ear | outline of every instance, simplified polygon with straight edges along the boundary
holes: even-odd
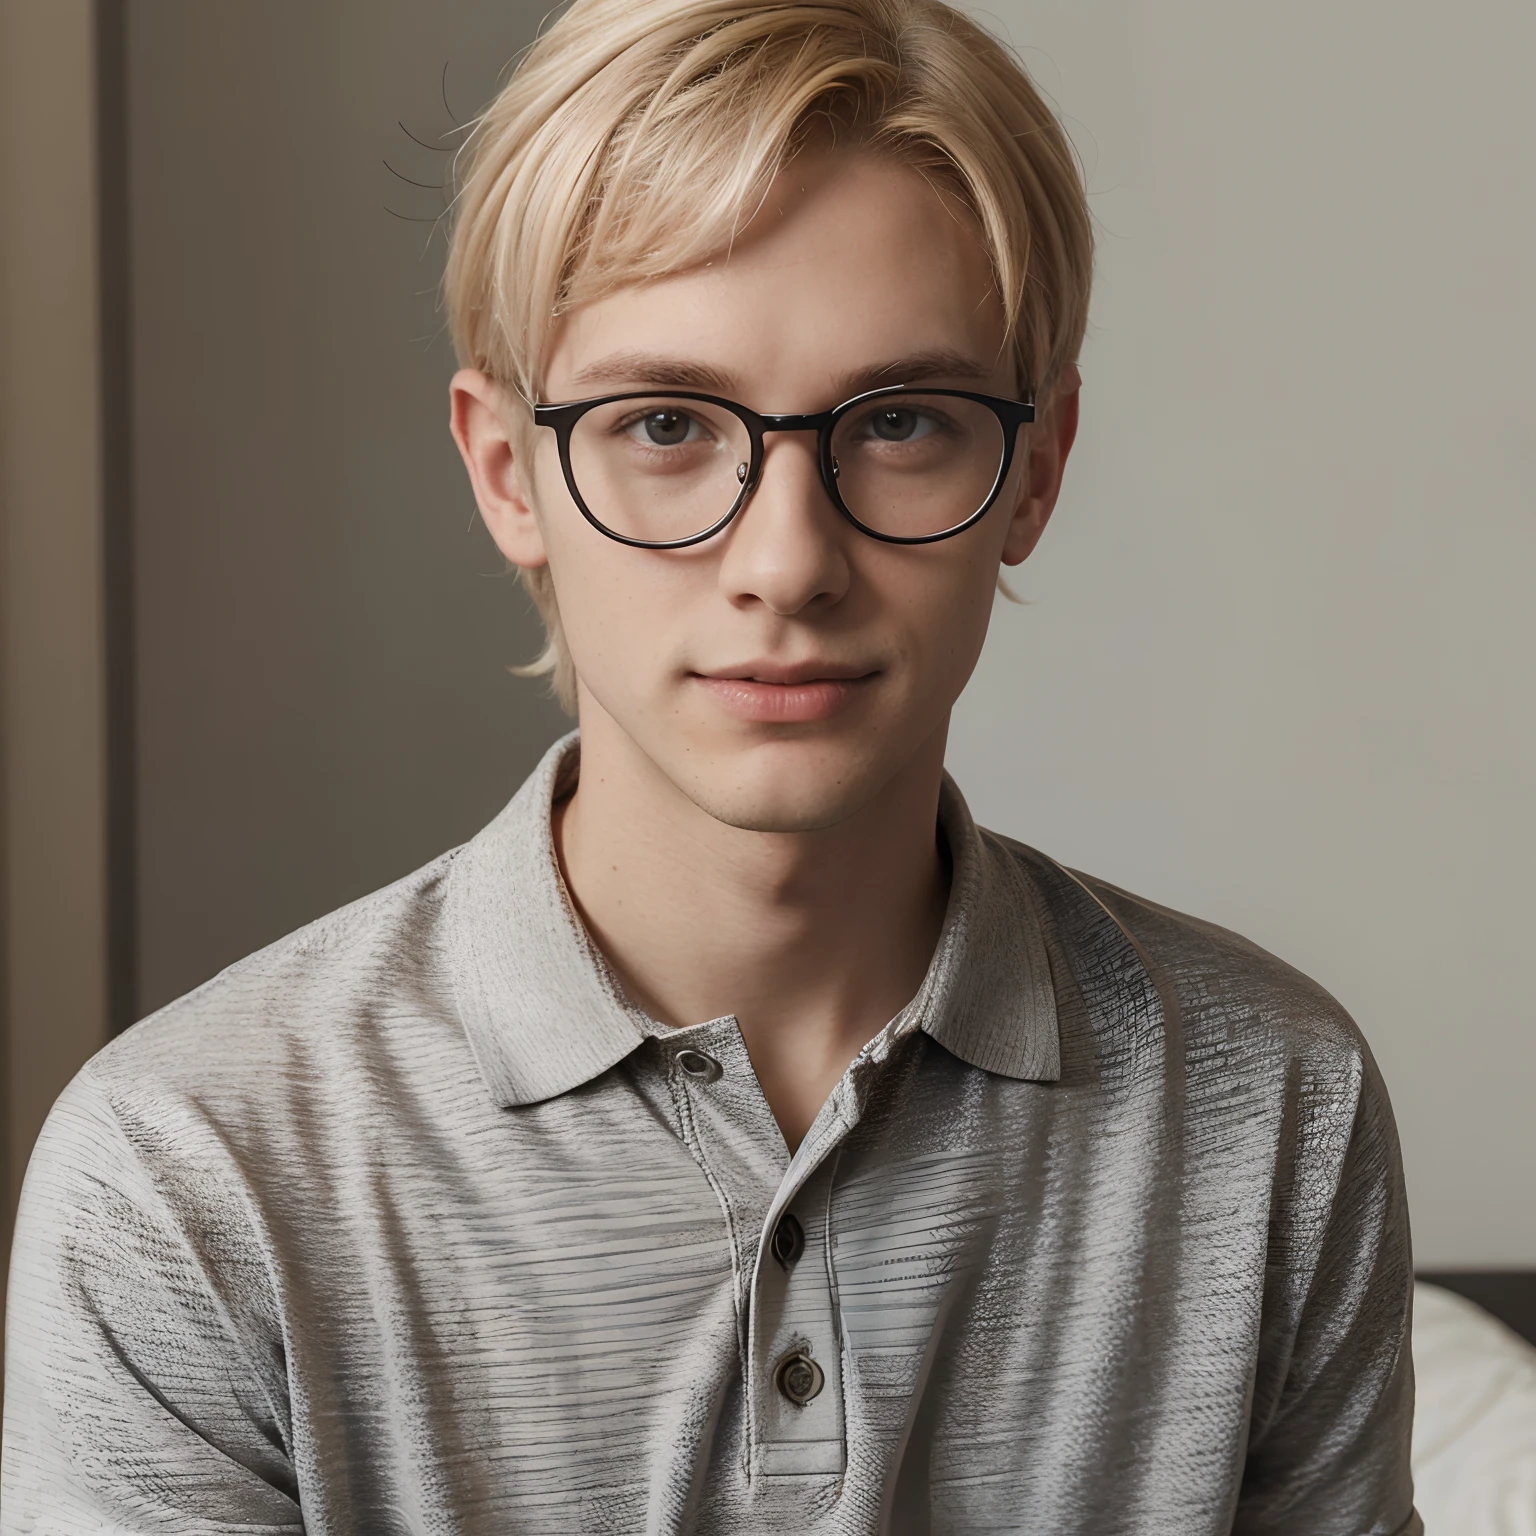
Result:
[[[1005,540],[1001,561],[1009,566],[1019,564],[1033,552],[1056,505],[1068,457],[1075,439],[1078,424],[1081,377],[1075,363],[1064,367],[1042,419],[1030,433],[1030,459],[1024,470],[1019,497]]]
[[[450,384],[450,430],[466,466],[479,509],[497,547],[510,562],[521,567],[539,567],[548,563],[548,556],[528,492],[527,477],[517,455],[512,435],[511,412],[520,407],[503,387],[480,371],[464,369],[455,374]]]

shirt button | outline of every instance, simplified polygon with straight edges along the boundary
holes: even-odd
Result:
[[[786,1213],[775,1226],[771,1241],[771,1251],[778,1262],[787,1270],[794,1265],[803,1254],[805,1243],[803,1228],[794,1215]]]
[[[688,1076],[704,1082],[714,1081],[722,1075],[722,1069],[718,1061],[703,1052],[685,1048],[677,1053],[676,1060],[679,1069]]]
[[[775,1372],[775,1382],[782,1395],[797,1406],[805,1406],[820,1393],[824,1385],[824,1375],[818,1364],[806,1353],[798,1351],[785,1357],[779,1364]]]

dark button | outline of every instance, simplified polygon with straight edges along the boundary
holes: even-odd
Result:
[[[824,1385],[824,1375],[818,1364],[806,1353],[798,1351],[784,1358],[775,1371],[775,1382],[782,1395],[798,1406],[805,1406],[820,1393]]]
[[[774,1256],[783,1267],[787,1269],[794,1265],[803,1254],[805,1243],[804,1232],[798,1220],[791,1214],[786,1213],[775,1226],[771,1241],[771,1248]]]
[[[702,1081],[713,1081],[721,1076],[722,1069],[718,1061],[704,1053],[689,1048],[677,1052],[676,1061],[679,1069],[687,1075]]]

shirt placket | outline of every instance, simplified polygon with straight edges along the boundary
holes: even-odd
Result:
[[[746,1397],[746,1470],[755,1484],[762,1480],[781,1487],[840,1478],[846,1465],[843,1365],[829,1222],[836,1148],[851,1126],[852,1097],[845,1079],[791,1159],[760,1088],[734,1018],[726,1018],[667,1035],[670,1075],[688,1141],[724,1207],[735,1255],[739,1323]]]
[[[834,1272],[831,1265],[830,1198],[835,1157],[834,1143],[818,1147],[813,1158],[793,1161],[765,1217],[752,1282],[748,1384],[751,1468],[754,1478],[841,1477],[846,1463],[842,1354]]]

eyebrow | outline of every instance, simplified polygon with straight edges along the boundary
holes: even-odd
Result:
[[[572,383],[577,386],[629,382],[644,387],[654,386],[705,391],[724,395],[729,393],[735,382],[731,376],[707,364],[655,354],[636,352],[621,352],[606,356],[581,369],[573,376]]]
[[[574,373],[572,386],[617,385],[695,390],[730,397],[740,384],[736,377],[708,364],[676,357],[635,351],[609,354]],[[880,386],[922,382],[942,378],[971,382],[990,378],[993,368],[973,357],[950,349],[939,348],[920,351],[842,375],[837,388],[844,400]]]
[[[847,398],[884,385],[921,383],[942,378],[973,382],[987,379],[993,372],[992,368],[972,356],[948,349],[939,348],[922,351],[879,365],[844,375],[839,386]]]

